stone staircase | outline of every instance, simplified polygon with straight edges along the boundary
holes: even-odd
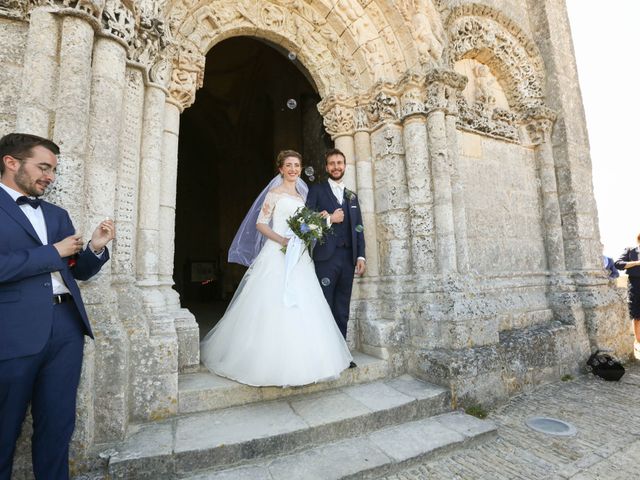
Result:
[[[446,390],[406,375],[389,379],[387,362],[357,353],[353,356],[359,368],[347,370],[335,381],[294,388],[259,388],[247,387],[205,372],[181,375],[179,387],[179,416],[161,421],[131,426],[126,440],[109,453],[108,465],[109,479],[267,479],[271,480],[369,478],[390,473],[439,452],[495,436],[495,425],[458,412],[449,412],[450,397]]]

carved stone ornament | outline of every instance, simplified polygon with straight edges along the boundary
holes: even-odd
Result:
[[[464,58],[474,58],[482,53],[481,63],[486,64],[487,68],[499,76],[509,103],[514,109],[519,110],[525,105],[542,105],[544,94],[544,68],[539,57],[530,55],[531,48],[528,41],[524,45],[510,32],[504,26],[489,18],[473,16],[463,16],[452,21],[449,27],[449,35],[450,39],[448,55],[452,64]]]
[[[28,8],[28,0],[0,0],[0,17],[4,16],[11,18],[25,18]]]
[[[128,44],[131,44],[135,31],[135,14],[123,4],[121,0],[107,0],[102,15],[102,23],[103,27],[108,33],[121,39]]]
[[[40,6],[56,6],[62,9],[71,9],[81,13],[86,14],[99,21],[101,21],[103,10],[105,6],[105,0],[29,0],[29,2],[33,7]]]
[[[354,121],[355,131],[366,131],[370,129],[370,124],[369,119],[367,113],[367,109],[365,105],[358,105],[354,110]]]
[[[351,134],[354,130],[354,125],[353,110],[349,108],[339,105],[335,105],[324,117],[323,122],[328,133],[334,138],[340,136]]]
[[[409,25],[417,52],[420,64],[424,66],[429,65],[433,66],[439,63],[442,56],[446,40],[446,36],[439,13],[430,0],[399,0],[395,3],[402,14],[405,20]]]
[[[464,88],[467,82],[467,78],[452,70],[436,69],[431,69],[425,77],[426,91],[426,100],[425,105],[427,113],[436,110],[441,110],[448,114],[454,115],[458,115],[458,98],[459,94]]]
[[[486,104],[478,102],[470,106],[463,96],[459,95],[457,99],[458,105],[458,109],[457,126],[462,129],[471,130],[482,133],[516,142],[519,142],[519,133],[517,125],[517,116],[513,113],[507,110],[500,108],[490,109],[486,108]]]
[[[521,122],[525,127],[531,144],[536,145],[549,141],[553,126],[557,116],[554,111],[544,106],[537,106],[526,109],[522,115]]]
[[[164,21],[157,17],[150,16],[142,13],[135,36],[131,40],[129,54],[130,59],[144,65],[150,66],[154,64],[158,58],[158,55],[167,47],[168,41]]]
[[[191,50],[181,50],[173,60],[173,69],[169,89],[171,97],[178,106],[183,110],[192,105],[195,100],[196,90],[203,86],[205,58],[199,51],[193,49]]]
[[[372,101],[368,104],[367,112],[369,121],[372,126],[377,124],[391,121],[391,122],[395,121],[399,118],[398,109],[398,97],[382,92],[378,92]]]

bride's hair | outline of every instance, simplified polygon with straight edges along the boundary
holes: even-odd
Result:
[[[286,158],[294,157],[300,160],[301,167],[303,162],[302,155],[294,150],[283,150],[278,153],[276,160],[276,166],[278,169],[282,167]]]

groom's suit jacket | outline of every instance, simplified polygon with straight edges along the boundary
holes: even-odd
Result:
[[[357,195],[345,189],[345,193],[342,204],[338,202],[327,180],[316,184],[312,184],[309,189],[306,203],[309,208],[318,211],[326,210],[327,212],[332,213],[338,208],[342,208],[345,216],[344,224],[349,228],[352,251],[352,257],[353,265],[355,265],[358,257],[365,257],[365,243],[362,225],[362,216]],[[330,232],[326,235],[324,243],[316,245],[313,250],[313,259],[316,261],[325,261],[332,257],[338,244],[338,237]]]
[[[37,353],[43,348],[51,332],[54,306],[50,272],[59,271],[73,299],[84,324],[85,335],[93,336],[76,280],[86,280],[98,272],[110,256],[106,248],[100,258],[87,248],[78,255],[74,267],[69,267],[68,258],[61,258],[53,244],[76,233],[67,211],[43,200],[41,206],[46,225],[48,245],[43,245],[27,217],[7,192],[0,188],[0,360],[20,357]]]

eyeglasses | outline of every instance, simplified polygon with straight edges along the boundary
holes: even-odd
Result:
[[[57,173],[56,168],[51,166],[51,165],[44,163],[36,163],[35,165],[39,168],[44,175],[51,176],[56,176]],[[23,164],[30,163],[35,163],[33,162],[22,161]]]

